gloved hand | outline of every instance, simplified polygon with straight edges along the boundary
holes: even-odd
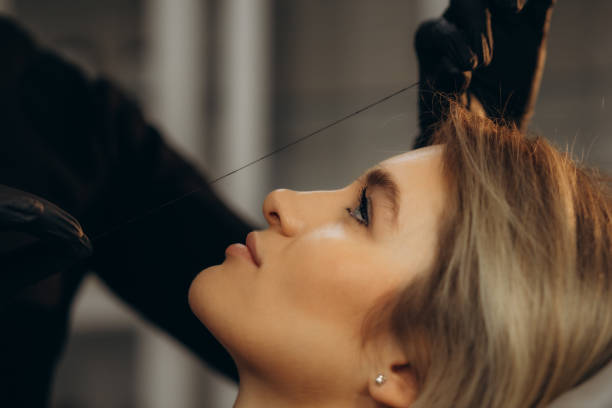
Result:
[[[39,197],[23,191],[0,185],[0,303],[20,289],[39,280],[58,272],[63,272],[91,254],[92,250],[91,244],[77,220],[59,207]]]
[[[556,0],[452,0],[442,17],[421,24],[415,36],[415,46],[418,58],[420,83],[419,96],[419,122],[421,133],[415,143],[415,148],[426,146],[437,123],[444,118],[449,98],[457,100],[473,110],[480,110],[480,104],[489,118],[505,120],[524,130],[532,114],[539,87],[545,59],[547,33],[549,29],[552,10]]]

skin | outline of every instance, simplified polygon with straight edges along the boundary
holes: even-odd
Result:
[[[229,351],[237,364],[241,380],[236,407],[331,406],[335,407],[404,406],[409,406],[417,394],[414,378],[397,340],[385,329],[364,344],[363,324],[375,306],[390,299],[433,263],[438,224],[445,207],[447,193],[442,173],[441,146],[431,146],[404,153],[381,162],[377,167],[387,171],[399,187],[399,214],[394,224],[390,202],[381,188],[368,188],[366,195],[370,200],[368,226],[358,223],[357,218],[364,219],[358,209],[364,181],[361,177],[344,188],[330,191],[297,192],[289,190],[275,190],[267,196],[262,209],[270,228],[255,232],[256,250],[259,266],[242,257],[230,253],[222,264],[207,268],[196,277],[189,290],[189,302],[193,311]],[[378,373],[384,373],[388,380],[381,386],[375,385],[374,379]]]

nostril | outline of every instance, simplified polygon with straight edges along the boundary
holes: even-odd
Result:
[[[274,211],[270,211],[272,212],[269,212],[269,216],[275,221],[273,222],[280,224],[280,217],[278,213]]]
[[[285,222],[285,213],[284,206],[287,205],[287,196],[288,190],[281,189],[277,189],[268,194],[268,195],[264,201],[263,208],[263,213],[267,222],[270,226],[282,229]]]

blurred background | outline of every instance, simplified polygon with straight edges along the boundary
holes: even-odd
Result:
[[[0,12],[13,15],[42,42],[81,66],[89,75],[109,77],[141,104],[147,118],[160,129],[166,140],[213,180],[417,80],[416,59],[411,42],[419,21],[440,15],[448,0],[89,0],[0,0]],[[233,384],[216,376],[173,340],[151,326],[113,296],[94,276],[87,278],[73,308],[70,340],[58,369],[53,390],[53,407],[231,407],[237,390]],[[612,3],[606,0],[574,1],[558,0],[549,40],[547,64],[532,128],[562,147],[568,146],[587,163],[612,172],[612,100],[612,29],[609,24]],[[260,207],[266,194],[274,188],[321,189],[342,187],[379,160],[409,149],[417,132],[415,90],[393,98],[357,116],[217,182],[214,187],[229,204],[254,222],[264,225]]]

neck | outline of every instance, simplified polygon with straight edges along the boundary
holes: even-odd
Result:
[[[293,407],[297,408],[319,406],[323,407],[330,404],[319,404],[312,395],[304,395],[301,393],[294,393],[294,395],[282,389],[283,387],[270,384],[255,376],[245,375],[241,372],[238,396],[233,408],[272,408]]]
[[[254,375],[250,375],[246,373],[240,372],[240,383],[238,395],[233,408],[283,408],[287,407],[296,408],[311,408],[315,407],[320,408],[348,408],[375,407],[374,401],[365,393],[348,395],[344,398],[321,390],[299,390],[295,387],[284,387],[281,385],[272,384],[268,383]]]

